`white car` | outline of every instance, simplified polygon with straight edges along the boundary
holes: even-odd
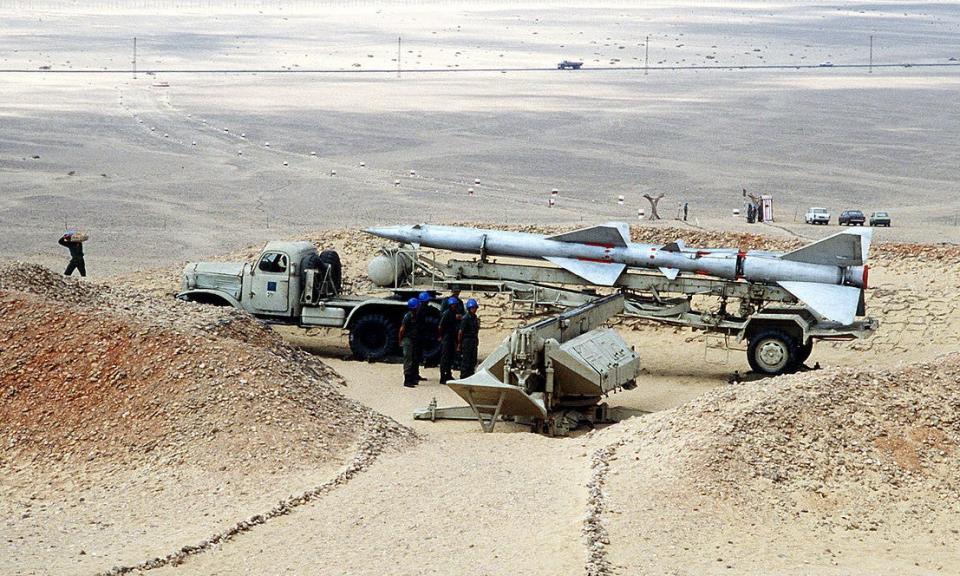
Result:
[[[812,207],[805,213],[805,222],[808,224],[822,224],[827,225],[830,221],[830,212],[826,208],[818,207]]]

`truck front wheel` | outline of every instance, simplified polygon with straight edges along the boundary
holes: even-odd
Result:
[[[769,375],[776,375],[794,371],[798,363],[798,347],[794,338],[785,333],[778,330],[768,330],[757,333],[751,340],[748,349],[748,361],[752,369],[757,373]]]
[[[398,324],[383,314],[367,314],[357,319],[350,331],[349,338],[349,344],[353,355],[356,359],[371,361],[380,360],[394,353],[398,348]]]

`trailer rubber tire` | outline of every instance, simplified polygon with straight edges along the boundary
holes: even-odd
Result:
[[[373,361],[380,360],[395,353],[398,348],[398,324],[386,315],[375,313],[370,313],[357,319],[350,330],[349,337],[349,345],[354,357],[359,360]]]
[[[767,375],[777,375],[795,371],[798,365],[798,347],[794,338],[779,330],[764,330],[752,337],[747,351],[749,363],[754,372]]]

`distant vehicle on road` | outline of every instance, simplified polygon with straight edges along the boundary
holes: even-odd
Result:
[[[875,227],[883,226],[890,227],[891,223],[891,219],[888,212],[882,211],[873,212],[870,216],[869,225]]]
[[[826,208],[818,207],[812,207],[805,213],[805,222],[808,224],[829,224],[830,220],[830,213]]]
[[[834,66],[832,62],[829,61],[825,61],[818,65],[821,67],[832,67]]]
[[[584,63],[580,61],[576,61],[564,60],[557,64],[557,69],[564,70],[571,69],[576,70],[581,68]]]
[[[866,219],[862,211],[858,210],[844,210],[839,217],[838,220],[839,225],[856,225],[863,226],[866,220]]]

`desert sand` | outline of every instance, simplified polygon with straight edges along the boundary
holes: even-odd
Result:
[[[959,574],[959,416],[960,278],[960,116],[954,103],[960,79],[955,67],[842,68],[867,62],[871,34],[876,63],[949,63],[960,56],[960,8],[912,2],[853,4],[763,2],[549,3],[127,3],[80,6],[60,2],[16,3],[0,20],[0,328],[0,574],[873,574]],[[242,314],[175,301],[178,273],[186,260],[250,258],[268,238],[305,238],[342,253],[351,289],[365,290],[364,269],[380,242],[358,232],[363,226],[424,221],[558,229],[611,220],[630,221],[637,236],[734,243],[748,231],[770,248],[783,249],[836,232],[836,215],[844,208],[891,211],[895,225],[875,232],[867,310],[882,326],[870,340],[819,344],[809,362],[823,369],[729,385],[728,377],[749,370],[742,351],[718,351],[692,332],[626,320],[614,325],[640,351],[644,368],[637,389],[612,395],[607,402],[650,414],[565,438],[546,438],[510,422],[485,435],[475,422],[415,422],[410,414],[435,398],[441,406],[461,403],[432,370],[414,391],[401,388],[399,365],[354,362],[341,332],[266,328]],[[88,231],[86,281],[60,278],[67,254],[55,241],[69,227]],[[486,299],[482,355],[525,320],[510,314],[502,299]],[[741,189],[774,195],[776,222],[750,225],[731,213],[742,206]],[[828,63],[813,69],[667,70],[666,66]],[[663,222],[638,221],[644,194],[661,194]],[[834,226],[806,226],[801,214],[815,204],[833,210]],[[585,61],[582,71],[500,70],[553,67],[564,58]],[[184,70],[331,70],[323,73],[176,72]],[[399,35],[402,66],[451,72],[363,72],[395,69]],[[139,73],[90,73],[129,68],[136,35]],[[674,221],[676,202],[690,202],[690,221]],[[556,208],[546,206],[553,188],[560,190]],[[648,35],[651,70],[642,68]]]

